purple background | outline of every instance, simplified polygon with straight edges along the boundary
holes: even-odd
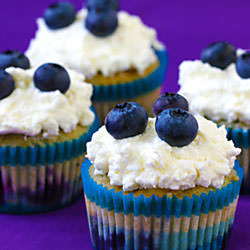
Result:
[[[190,1],[186,0],[122,0],[120,8],[139,15],[146,24],[157,29],[159,38],[167,47],[169,54],[170,62],[164,88],[170,91],[178,90],[177,80],[179,63],[185,59],[199,58],[202,49],[211,42],[219,40],[228,40],[237,47],[250,48],[249,16],[250,0],[233,1],[225,0],[211,0],[207,1],[195,0]],[[72,206],[58,211],[40,215],[21,216],[11,215],[0,215],[0,250],[17,250],[21,249],[30,250],[74,250],[91,249],[85,209],[82,201]],[[25,51],[36,29],[35,19],[43,14],[43,10],[55,0],[13,0],[5,1],[1,0],[0,31],[0,51],[14,48]],[[227,250],[240,249],[250,249],[250,236],[248,227],[250,223],[250,197],[241,197],[232,236]],[[82,5],[82,0],[73,0],[78,9]]]

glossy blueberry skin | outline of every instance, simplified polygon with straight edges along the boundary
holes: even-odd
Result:
[[[66,27],[73,23],[75,19],[76,15],[76,11],[74,7],[71,3],[67,2],[60,2],[52,4],[45,10],[44,15],[44,19],[46,24],[49,28],[54,30]]]
[[[62,93],[66,93],[70,85],[70,78],[68,72],[61,66],[57,64],[49,63],[47,63],[42,65],[35,71],[34,78],[34,83],[36,87],[42,91],[46,92],[59,90]]]
[[[87,17],[85,21],[85,25],[88,30],[94,35],[100,37],[105,37],[111,35],[116,29],[118,25],[118,23],[117,12],[111,9],[110,9],[103,12],[97,12],[94,10],[89,11]]]
[[[171,108],[165,110],[161,112],[159,116],[157,116],[155,126],[156,131],[161,140],[165,141],[171,146],[182,147],[187,145],[191,143],[195,138],[198,132],[198,125],[197,121],[193,115],[184,110],[177,108]]]
[[[30,67],[30,63],[28,58],[23,54],[17,50],[7,50],[5,51],[0,53],[0,69],[5,69],[9,67],[15,67],[25,69],[29,69]]]
[[[10,95],[13,91],[15,87],[15,83],[13,78],[9,73],[2,69],[0,69],[0,100],[1,100],[6,97]]]
[[[238,57],[236,61],[236,70],[239,76],[244,79],[250,78],[250,51],[247,51]]]
[[[212,66],[222,69],[222,70],[227,68],[230,64],[236,62],[236,51],[233,45],[230,44],[226,42],[215,42],[206,47],[202,52],[201,57],[202,62],[204,63],[208,63]]]
[[[118,11],[119,7],[119,5],[118,0],[88,0],[86,5],[86,9],[87,7],[88,11],[90,11],[94,10],[95,11],[98,13],[108,11],[106,10],[111,9],[113,10]]]
[[[117,104],[107,115],[105,121],[105,125],[108,132],[116,139],[122,139],[135,136],[141,134],[145,131],[148,121],[148,115],[144,107],[137,103],[133,102],[126,102],[121,104]]]
[[[170,108],[180,108],[185,110],[188,111],[189,107],[188,101],[182,96],[176,93],[171,93],[165,92],[165,93],[157,98],[153,105],[153,112],[155,116],[159,115],[163,110]]]

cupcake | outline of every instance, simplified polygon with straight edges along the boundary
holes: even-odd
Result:
[[[0,54],[0,66],[6,69],[0,69],[0,188],[0,213],[26,213],[43,212],[62,207],[71,203],[81,195],[81,186],[80,167],[84,158],[84,153],[86,149],[86,142],[91,139],[91,135],[98,127],[98,121],[91,107],[92,86],[84,82],[84,78],[81,74],[68,70],[57,64],[48,63],[35,68],[26,69],[18,67],[9,67],[1,59],[16,56],[11,52]],[[24,62],[18,62],[22,66]]]
[[[241,148],[242,152],[239,157],[240,165],[244,168],[245,176],[243,182],[242,192],[250,194],[250,149],[250,86],[250,53],[240,49],[235,50],[233,46],[225,42],[219,42],[212,44],[203,50],[201,60],[185,61],[181,63],[180,68],[179,83],[181,87],[179,92],[187,98],[189,102],[191,112],[195,114],[200,114],[215,122],[219,125],[225,125],[228,132],[228,138],[233,140],[236,146]]]
[[[138,104],[130,102],[116,106],[108,115],[103,126],[93,135],[91,142],[87,143],[87,152],[88,160],[83,163],[82,174],[91,238],[93,245],[96,249],[141,249],[142,244],[145,249],[221,249],[223,242],[230,231],[232,227],[239,194],[243,171],[236,163],[234,167],[235,157],[240,153],[240,149],[234,147],[233,143],[226,140],[226,131],[223,126],[219,128],[212,122],[198,115],[194,116],[180,108],[168,108],[159,113],[157,118],[148,118],[145,110]]]
[[[94,88],[93,104],[102,123],[108,111],[116,104],[126,100],[132,100],[141,103],[149,111],[151,111],[152,103],[156,99],[160,92],[160,87],[163,82],[167,64],[167,60],[166,51],[164,47],[157,39],[155,30],[144,25],[139,17],[131,15],[124,11],[118,11],[118,4],[117,0],[109,0],[101,1],[89,0],[86,7],[76,13],[73,6],[68,3],[58,3],[50,6],[45,12],[43,18],[38,18],[38,29],[35,36],[26,52],[33,66],[44,62],[51,61],[56,62],[82,73],[86,76],[86,81],[93,84]],[[65,18],[60,18],[61,14]]]

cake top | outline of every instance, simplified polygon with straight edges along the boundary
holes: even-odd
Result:
[[[140,105],[132,103],[126,103],[115,107],[106,117],[105,126],[103,126],[92,136],[92,141],[87,144],[87,156],[92,163],[95,170],[95,175],[108,175],[111,185],[121,186],[124,191],[131,191],[139,189],[160,188],[164,189],[181,190],[193,188],[197,186],[212,187],[219,188],[223,185],[225,176],[229,175],[233,167],[236,156],[240,153],[240,149],[235,148],[232,142],[226,139],[226,129],[223,127],[217,128],[216,124],[198,115],[194,116],[187,111],[179,107],[168,107],[157,114],[157,118],[148,118]],[[175,106],[180,98],[178,97],[172,102],[173,98],[167,98],[169,104]]]
[[[29,136],[34,136],[42,133],[44,137],[52,135],[58,135],[61,130],[68,133],[75,129],[77,125],[88,126],[94,121],[94,115],[90,108],[91,104],[92,86],[84,82],[84,76],[71,70],[67,70],[59,65],[49,63],[42,65],[38,68],[25,69],[12,67],[0,70],[0,134],[21,134]]]
[[[179,92],[188,99],[190,106],[190,111],[195,114],[200,114],[209,118],[215,121],[225,121],[230,124],[239,123],[244,126],[250,126],[250,120],[250,53],[240,49],[234,51],[233,47],[225,43],[216,43],[209,46],[203,51],[201,60],[186,61],[182,62],[179,68],[179,83],[181,87]]]
[[[111,76],[116,73],[130,69],[135,68],[139,73],[143,73],[148,67],[157,61],[157,57],[155,53],[154,49],[162,49],[163,47],[157,40],[155,30],[144,25],[139,17],[131,15],[123,11],[118,12],[113,8],[107,9],[99,7],[98,9],[94,8],[91,4],[93,0],[87,5],[88,9],[83,9],[76,13],[73,21],[68,19],[69,25],[54,29],[50,28],[46,23],[46,19],[42,18],[37,19],[38,29],[35,37],[32,41],[26,53],[31,60],[31,64],[35,65],[50,61],[56,62],[83,73],[86,77],[90,78],[101,72],[104,76]],[[100,23],[105,26],[100,29]],[[105,27],[106,22],[108,27]]]

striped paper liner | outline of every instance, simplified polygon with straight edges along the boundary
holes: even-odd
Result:
[[[226,186],[198,196],[194,194],[191,198],[186,196],[179,200],[175,195],[171,198],[164,196],[160,198],[154,195],[147,199],[143,194],[135,198],[132,192],[126,195],[121,191],[116,193],[114,189],[108,189],[96,183],[89,174],[90,161],[85,160],[82,167],[82,175],[92,243],[96,249],[139,249],[143,245],[144,249],[211,249],[221,249],[223,240],[228,235],[233,224],[243,173],[243,169],[236,162],[235,169],[239,177],[239,181],[233,181]]]
[[[92,134],[99,128],[99,122],[96,115],[95,120],[86,133],[85,133],[78,138],[60,143],[48,144],[44,146],[36,145],[37,146],[19,147],[20,146],[12,147],[8,146],[0,147],[0,212],[9,213],[27,213],[44,212],[62,207],[71,203],[81,197],[81,185],[80,168],[84,158],[84,153],[86,150],[86,143],[91,140]]]

